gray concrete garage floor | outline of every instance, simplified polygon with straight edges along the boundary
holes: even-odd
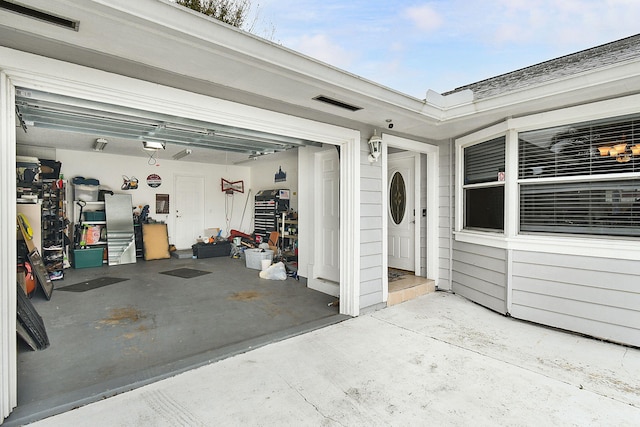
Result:
[[[640,350],[603,342],[503,317],[455,295],[439,292],[250,351],[39,422],[34,426],[232,426],[239,425],[284,426],[320,425],[327,426],[465,426],[525,425],[530,426],[586,426],[590,425],[637,426],[640,420]]]
[[[19,345],[18,364],[18,407],[6,421],[6,425],[18,425],[131,389],[158,379],[275,341],[343,320],[347,316],[339,316],[337,308],[327,306],[336,298],[308,289],[302,282],[289,278],[283,282],[260,279],[256,270],[246,268],[244,260],[222,257],[196,260],[191,258],[143,261],[128,265],[66,270],[65,280],[56,282],[51,300],[47,301],[41,292],[31,299],[44,321],[51,344],[48,349],[33,352],[24,345]],[[64,287],[98,277],[104,276],[128,279],[121,282],[83,292],[64,292]],[[179,268],[188,268],[211,272],[200,277],[185,279],[159,273]]]

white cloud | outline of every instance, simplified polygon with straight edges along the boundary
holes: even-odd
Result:
[[[443,20],[439,13],[434,10],[429,4],[425,4],[418,6],[410,7],[404,10],[403,16],[413,23],[420,31],[432,32],[438,29],[442,26]]]
[[[514,0],[498,0],[493,2],[486,2],[488,19],[482,19],[476,27],[477,32],[482,28],[490,34],[492,41],[499,44],[536,42],[555,45],[590,44],[604,40],[612,41],[623,35],[630,35],[638,32],[637,18],[640,14],[640,3],[636,0],[540,0],[536,1]]]
[[[318,34],[311,36],[305,35],[295,41],[291,41],[289,45],[295,50],[319,60],[340,68],[348,68],[352,63],[354,59],[353,53],[349,52],[339,45],[331,40],[324,34]]]

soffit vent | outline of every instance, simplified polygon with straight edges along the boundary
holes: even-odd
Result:
[[[313,98],[315,100],[352,111],[357,111],[362,109],[362,107],[359,107],[334,99],[321,95],[320,95]]]
[[[74,20],[54,15],[49,13],[6,0],[0,0],[0,9],[5,10],[25,16],[69,29],[76,31],[79,29],[79,21]]]

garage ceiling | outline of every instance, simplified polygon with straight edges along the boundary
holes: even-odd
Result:
[[[143,147],[143,141],[160,143],[162,146],[169,147],[172,153],[187,148],[194,150],[198,149],[201,155],[206,150],[234,153],[231,160],[235,162],[259,156],[287,151],[302,146],[319,146],[319,143],[257,131],[232,127],[201,121],[74,98],[23,88],[16,88],[16,111],[18,122],[23,132],[27,134],[37,129],[40,138],[36,145],[47,145],[47,141],[55,142],[55,147],[62,148],[57,137],[50,137],[57,134],[42,130],[82,134],[79,146],[68,146],[64,148],[85,150],[92,149],[96,138],[114,138],[122,144],[128,144],[138,152]],[[229,163],[229,156],[225,155],[225,163]],[[192,156],[202,162],[202,156]],[[25,138],[18,137],[18,142],[24,142]]]

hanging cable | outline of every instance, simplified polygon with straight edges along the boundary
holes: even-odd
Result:
[[[155,157],[155,156],[157,152],[158,151],[154,151],[149,155],[148,164],[150,165],[154,165],[158,162],[157,161]]]

